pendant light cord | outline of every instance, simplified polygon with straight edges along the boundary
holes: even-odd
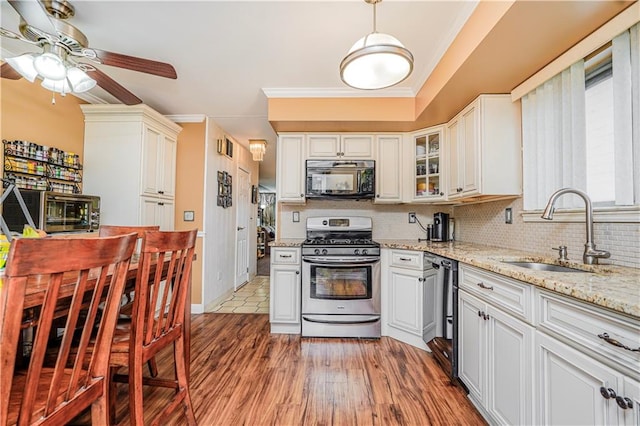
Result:
[[[373,33],[376,33],[377,31],[377,27],[376,23],[377,19],[376,12],[377,1],[373,3]]]

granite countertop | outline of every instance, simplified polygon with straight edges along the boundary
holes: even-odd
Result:
[[[299,239],[283,239],[273,240],[267,244],[271,247],[299,247],[301,246],[305,239],[301,238]]]
[[[610,265],[587,265],[574,261],[563,261],[516,250],[490,246],[460,242],[418,242],[414,240],[377,240],[383,248],[392,248],[425,251],[484,269],[588,302],[640,319],[640,269]],[[588,273],[553,272],[532,270],[500,262],[504,260],[552,263],[583,270]]]

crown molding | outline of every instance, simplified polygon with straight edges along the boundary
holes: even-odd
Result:
[[[165,116],[176,123],[200,123],[205,121],[206,117],[204,114],[177,114],[173,115],[167,115]]]
[[[400,88],[392,88],[377,90],[357,91],[353,89],[341,88],[328,88],[324,89],[314,88],[263,88],[262,90],[267,98],[375,98],[392,97],[394,98],[415,97],[416,93],[410,88],[398,87]]]

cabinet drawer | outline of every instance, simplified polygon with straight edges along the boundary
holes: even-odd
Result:
[[[533,323],[533,301],[532,286],[506,277],[466,265],[461,265],[459,271],[459,287],[464,289],[478,296],[484,300],[506,310],[513,315],[529,323]]]
[[[640,348],[640,321],[610,312],[595,306],[566,298],[536,288],[536,297],[539,321],[537,329],[544,329],[551,332],[559,338],[580,349],[585,348],[596,355],[612,360],[617,368],[624,367],[628,368],[640,375],[640,352],[636,351]],[[616,343],[626,346],[628,349],[611,344]],[[607,343],[605,339],[605,332],[609,339],[614,339]]]
[[[298,248],[284,247],[273,247],[271,250],[271,263],[276,264],[298,264],[300,260],[300,256],[299,255],[300,251]]]
[[[390,257],[390,266],[395,267],[400,267],[414,270],[418,270],[422,271],[425,263],[424,260],[425,253],[420,251],[396,250],[391,250]]]

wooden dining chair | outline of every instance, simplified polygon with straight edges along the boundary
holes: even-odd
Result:
[[[102,237],[123,235],[134,232],[138,237],[138,243],[136,247],[136,252],[140,249],[146,232],[151,231],[157,231],[161,228],[157,225],[141,225],[137,226],[119,225],[101,225],[99,229],[99,236]],[[131,321],[131,312],[133,305],[134,289],[129,287],[125,287],[125,291],[122,299],[120,313],[118,317],[119,324],[127,326],[127,322]],[[153,358],[148,361],[148,367],[152,377],[156,377],[158,373],[155,358]]]
[[[4,277],[0,277],[0,425],[65,424],[91,406],[92,424],[108,424],[108,388],[109,356],[120,302],[136,241],[134,233],[125,236],[105,238],[64,239],[60,238],[16,239],[11,244]],[[27,370],[16,370],[15,364],[18,353],[18,343],[22,330],[23,310],[27,307],[36,307],[39,313],[31,324],[35,329]],[[60,342],[52,342],[50,335],[55,314],[63,305],[67,312],[65,325]],[[58,344],[54,362],[51,366],[43,361],[52,344]],[[103,315],[98,315],[98,305],[104,301]],[[90,339],[95,342],[95,350],[88,349]]]
[[[130,425],[144,425],[143,385],[156,386],[175,389],[174,397],[154,419],[152,424],[159,424],[172,412],[182,404],[188,425],[196,425],[189,392],[188,368],[186,364],[185,331],[185,308],[189,287],[197,233],[196,229],[189,231],[148,231],[142,244],[133,305],[133,316],[129,329],[125,332],[119,329],[114,339],[111,356],[112,376],[110,396],[110,405],[111,415],[115,415],[115,382],[128,382],[129,394]],[[169,346],[173,346],[173,371],[171,377],[159,377],[153,378],[143,377],[143,365],[160,351]],[[121,367],[128,367],[127,375],[116,374]]]

